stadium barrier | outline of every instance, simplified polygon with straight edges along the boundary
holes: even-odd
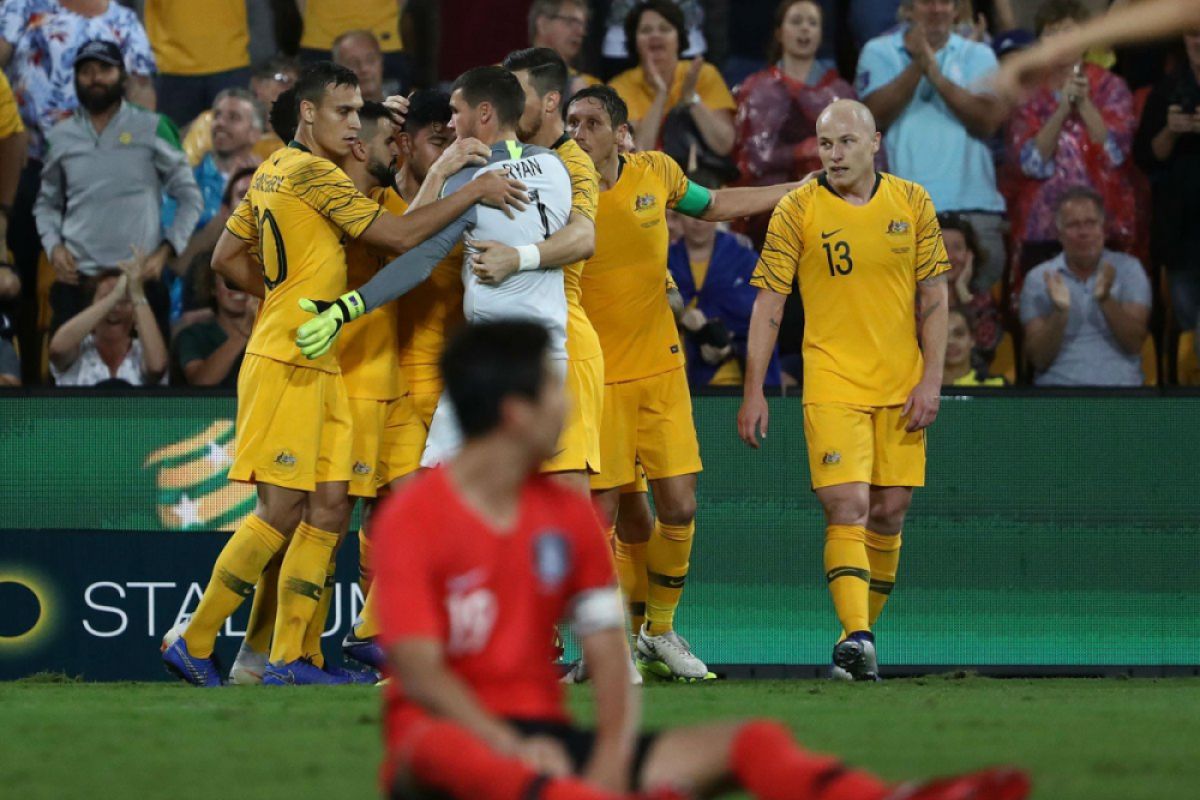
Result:
[[[929,440],[928,487],[917,494],[906,531],[898,584],[878,629],[882,661],[904,672],[953,667],[998,673],[1197,672],[1200,668],[1197,568],[1200,562],[1199,396],[1161,397],[1146,393],[1009,393],[947,397]],[[224,534],[250,507],[250,492],[225,480],[232,444],[234,399],[212,394],[22,393],[0,399],[0,450],[9,456],[0,474],[0,680],[47,669],[94,679],[160,678],[155,647],[164,630],[193,608]],[[700,482],[697,540],[679,625],[703,657],[737,675],[811,674],[826,661],[836,631],[821,571],[822,516],[808,485],[799,400],[772,398],[771,434],[762,451],[752,452],[735,437],[736,397],[696,397],[695,412],[706,469]],[[362,601],[354,584],[357,555],[351,545],[343,551],[327,649],[342,636]],[[222,638],[219,652],[231,658],[246,612],[244,608]]]

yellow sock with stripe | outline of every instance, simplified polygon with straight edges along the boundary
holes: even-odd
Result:
[[[874,627],[895,584],[902,542],[900,533],[893,535],[880,534],[867,530],[864,535],[871,575],[869,589],[869,624]]]
[[[862,630],[869,630],[869,610],[868,593],[871,574],[865,541],[866,531],[862,526],[830,525],[826,529],[824,551],[824,563],[829,589],[838,618],[845,632],[850,633]]]
[[[627,604],[631,628],[635,636],[645,620],[648,586],[648,579],[646,563],[648,543],[626,543],[616,539],[614,546],[614,553],[619,584]]]
[[[333,588],[335,583],[336,559],[336,549],[334,555],[330,560],[328,565],[322,592],[316,609],[306,628],[304,638],[304,655],[320,667],[324,667],[324,659],[321,643],[328,619],[329,610],[334,594]]]
[[[374,597],[376,593],[372,590],[366,594],[363,607],[360,612],[357,623],[353,629],[354,635],[361,639],[367,639],[378,635],[378,628]]]
[[[246,518],[224,546],[216,561],[208,584],[183,636],[191,655],[200,658],[207,658],[211,655],[219,629],[229,617],[254,590],[255,585],[269,561],[286,543],[285,537],[256,515],[252,514]]]
[[[364,525],[359,531],[358,537],[359,545],[359,563],[360,575],[359,584],[364,598],[368,596],[373,578],[372,557],[372,547],[370,538]]]
[[[304,656],[304,640],[306,629],[318,606],[326,578],[328,567],[339,538],[337,533],[321,530],[303,521],[296,529],[280,570],[278,608],[270,658],[271,663],[281,664],[294,661]]]
[[[670,525],[657,520],[646,550],[648,586],[646,606],[646,626],[650,635],[661,635],[673,630],[673,618],[680,601],[686,579],[695,530],[695,521],[682,525]]]
[[[269,653],[277,609],[279,571],[285,549],[277,554],[269,561],[256,586],[246,630],[245,643],[253,651],[264,654]]]

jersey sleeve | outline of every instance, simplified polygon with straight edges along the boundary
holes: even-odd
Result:
[[[598,176],[590,160],[584,152],[569,153],[563,160],[571,179],[572,211],[594,222],[597,212],[599,189]]]
[[[668,193],[667,200],[667,207],[674,208],[687,192],[689,182],[683,170],[675,160],[665,153],[658,151],[650,151],[639,154],[644,160],[653,174],[662,182]]]
[[[379,204],[359,192],[347,175],[338,167],[323,159],[312,158],[304,161],[289,175],[292,190],[297,198],[331,221],[352,238],[358,238],[383,212]]]
[[[805,191],[803,186],[784,197],[772,214],[760,258],[750,281],[751,285],[761,289],[769,289],[779,294],[790,294],[803,252],[803,223],[804,207],[802,195]]]
[[[915,269],[917,281],[923,281],[950,270],[950,265],[944,245],[942,233],[931,198],[925,188],[914,184],[911,198],[913,217],[916,222],[916,248]]]
[[[226,223],[225,227],[231,234],[244,241],[254,244],[258,242],[258,230],[257,221],[248,194],[241,201],[231,214]]]
[[[378,595],[379,639],[385,647],[403,639],[426,638],[441,640],[444,635],[438,611],[439,601],[436,589],[435,565],[429,547],[430,542],[422,515],[403,494],[385,505],[378,516],[375,529],[381,532],[374,550],[374,590]]]

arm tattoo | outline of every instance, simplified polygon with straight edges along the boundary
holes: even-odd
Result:
[[[781,318],[769,318],[769,324],[774,330],[780,330]]]
[[[923,287],[933,287],[948,281],[949,272],[943,272],[920,281],[919,284]]]
[[[940,307],[941,303],[940,299],[932,302],[926,307],[922,307],[920,314],[922,322],[926,319],[935,311]]]

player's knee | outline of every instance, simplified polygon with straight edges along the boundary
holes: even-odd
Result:
[[[694,496],[680,498],[668,504],[663,504],[656,509],[659,520],[665,524],[681,526],[690,524],[694,521],[696,514],[696,502]]]
[[[618,518],[616,529],[617,539],[626,544],[643,544],[649,541],[653,531],[654,521],[653,517],[648,510],[644,511],[639,512],[628,516],[623,512]]]
[[[840,498],[826,503],[825,510],[828,523],[834,525],[866,526],[869,517],[869,508],[867,503],[856,498]]]
[[[902,529],[909,505],[908,498],[895,498],[881,501],[872,502],[869,511],[867,523],[867,528],[877,534],[886,536],[899,534]]]
[[[293,498],[288,495],[276,495],[274,496],[260,496],[256,506],[255,514],[274,529],[286,537],[290,535],[299,524],[302,518],[304,510],[303,496]]]

